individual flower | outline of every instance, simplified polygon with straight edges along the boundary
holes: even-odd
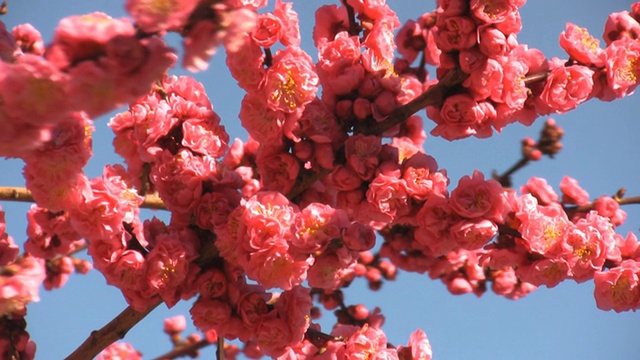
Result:
[[[618,266],[606,271],[596,272],[594,276],[595,289],[594,292],[597,307],[602,310],[613,310],[617,312],[636,310],[640,305],[640,287],[639,283],[640,271],[640,266],[637,261],[631,260],[625,260]]]
[[[305,105],[314,99],[318,88],[318,78],[312,60],[304,51],[299,48],[291,46],[283,50],[279,50],[273,57],[273,65],[268,68],[260,88],[266,98],[269,109],[276,111],[281,111],[287,113],[302,111]]]
[[[545,85],[539,98],[542,106],[539,112],[544,114],[551,112],[564,113],[574,109],[589,98],[592,92],[594,84],[593,79],[594,71],[585,66],[575,65],[570,66],[559,66],[552,70],[548,76]]]
[[[561,33],[559,40],[560,45],[567,53],[571,58],[586,66],[593,65],[599,67],[603,66],[605,61],[605,53],[600,47],[599,41],[591,36],[586,29],[571,23],[566,23],[566,30]]]

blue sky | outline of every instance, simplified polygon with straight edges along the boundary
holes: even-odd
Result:
[[[449,294],[441,283],[420,275],[401,273],[395,283],[385,283],[381,291],[372,294],[360,280],[346,290],[347,303],[363,303],[369,307],[380,306],[387,319],[384,329],[392,344],[405,344],[414,329],[422,328],[431,340],[435,359],[634,359],[640,354],[640,342],[637,337],[640,314],[605,312],[596,309],[591,281],[580,285],[568,281],[551,290],[543,288],[518,301],[512,301],[487,293],[481,298],[469,295],[455,297]],[[621,187],[625,187],[629,196],[640,195],[640,168],[637,161],[640,151],[640,102],[638,94],[609,104],[592,100],[572,112],[554,117],[565,130],[564,149],[554,160],[547,159],[531,164],[513,177],[514,185],[519,186],[532,176],[545,177],[556,189],[564,174],[577,179],[593,198],[613,194]],[[50,292],[41,291],[42,302],[29,305],[28,329],[38,346],[38,359],[60,359],[72,352],[91,331],[105,324],[127,305],[117,289],[107,286],[101,274],[94,271],[85,276],[73,276],[64,288]],[[631,1],[534,0],[521,9],[523,31],[518,35],[519,42],[542,50],[547,57],[566,57],[558,45],[558,36],[567,21],[588,28],[592,35],[600,38],[608,13],[629,9]],[[469,139],[455,142],[429,137],[425,144],[425,151],[436,158],[441,168],[446,168],[452,183],[477,169],[489,175],[493,169],[504,171],[519,158],[520,139],[529,136],[536,139],[545,119],[541,118],[529,128],[515,124],[489,139]],[[10,29],[16,24],[28,22],[40,29],[47,43],[60,17],[102,10],[115,17],[124,16],[122,2],[110,0],[73,0],[57,1],[35,0],[9,0],[9,14],[2,18]],[[216,111],[232,137],[246,138],[237,117],[242,94],[224,66],[224,55],[221,51],[212,61],[209,71],[193,75],[205,86]],[[162,319],[179,314],[188,314],[189,303],[182,303],[169,310],[163,304],[128,334],[127,339],[149,359],[170,349],[168,337],[162,333]],[[108,116],[96,120],[94,139],[95,156],[85,170],[90,177],[99,175],[103,165],[121,162],[111,149],[112,133],[107,129]],[[4,202],[0,202],[7,215],[7,231],[20,243],[24,242],[28,204]],[[317,58],[311,39],[313,9],[324,1],[294,0],[294,9],[299,12],[304,49]],[[434,1],[387,0],[403,22],[434,8]],[[0,160],[0,185],[24,186],[21,174],[22,162],[15,160]],[[628,221],[617,230],[623,234],[640,229],[640,206],[627,206]],[[144,211],[143,216],[167,217],[167,213]],[[211,348],[203,352],[205,358],[215,358]],[[426,128],[430,130],[433,126],[427,119]],[[176,69],[174,74],[184,74],[182,70]],[[179,47],[174,36],[172,45]]]

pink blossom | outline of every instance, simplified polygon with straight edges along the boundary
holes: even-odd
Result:
[[[324,85],[329,87],[335,94],[340,95],[347,94],[357,88],[364,77],[364,69],[360,63],[360,43],[357,37],[350,37],[346,31],[337,34],[335,38],[322,44],[319,48],[318,74]]]
[[[596,272],[594,276],[595,289],[594,294],[598,308],[605,311],[612,310],[619,312],[633,310],[635,311],[640,305],[640,287],[639,283],[640,265],[635,260],[625,260],[620,265],[605,272]]]
[[[256,27],[251,34],[252,40],[258,45],[264,48],[268,48],[275,44],[280,39],[283,25],[280,19],[271,13],[267,13],[258,15]]]
[[[40,300],[38,293],[38,289],[45,279],[45,265],[43,260],[30,256],[22,256],[17,259],[17,261],[9,265],[13,270],[5,273],[0,277],[0,314],[5,316],[13,314],[23,317],[26,312],[26,304],[30,302],[36,302]]]
[[[567,261],[561,258],[545,258],[535,261],[531,264],[521,265],[515,270],[518,277],[522,281],[538,286],[544,285],[549,288],[553,288],[561,282],[569,277],[570,273],[570,266]]]
[[[345,156],[349,165],[361,179],[366,181],[371,180],[379,163],[378,154],[382,150],[381,139],[376,136],[365,136],[360,134],[349,137],[345,143]]]
[[[138,351],[133,348],[133,346],[128,343],[122,342],[114,342],[99,353],[96,360],[142,360],[142,354]]]
[[[167,207],[172,211],[182,214],[186,214],[191,212],[199,200],[202,195],[202,182],[215,170],[200,157],[196,157],[188,150],[182,149],[174,156],[166,149],[151,168],[150,178]]]
[[[170,335],[178,334],[186,329],[186,318],[182,315],[178,315],[164,320],[164,332]]]
[[[204,298],[199,298],[193,305],[190,310],[191,317],[195,326],[202,331],[206,331],[212,329],[220,330],[224,329],[225,325],[229,326],[229,321],[232,316],[232,308],[228,303],[220,300],[212,300]]]
[[[405,181],[407,191],[410,196],[418,200],[425,201],[433,193],[444,195],[448,184],[448,180],[445,172],[437,172],[438,166],[436,160],[432,157],[423,153],[419,152],[404,161],[403,166],[403,173],[402,177]]]
[[[14,37],[17,44],[24,53],[29,53],[40,56],[44,55],[45,49],[44,43],[41,35],[39,31],[34,27],[30,24],[21,24],[14,27],[11,32]]]
[[[578,181],[568,176],[564,176],[560,183],[560,189],[562,193],[562,203],[566,204],[570,204],[583,205],[589,203],[589,194],[583,189],[579,186]]]
[[[267,319],[259,324],[256,335],[258,344],[263,352],[268,356],[274,358],[283,354],[288,346],[293,344],[291,331],[284,320],[277,318],[270,319]]]
[[[204,20],[196,22],[184,38],[183,45],[185,52],[183,60],[183,67],[190,71],[199,71],[208,69],[208,61],[215,52],[218,45],[223,44],[228,53],[236,53],[247,44],[248,37],[246,34],[252,31],[256,23],[257,13],[248,9],[237,9],[239,10],[221,11],[216,14],[219,16],[218,22]]]
[[[481,67],[471,72],[469,77],[463,82],[463,85],[468,88],[476,101],[483,100],[490,97],[495,100],[501,100],[503,87],[503,69],[498,61],[491,59],[486,59]]]
[[[269,317],[271,310],[267,304],[269,297],[267,293],[255,291],[247,291],[241,295],[237,302],[236,311],[241,318],[244,326],[255,331],[261,322],[265,319]]]
[[[226,153],[229,137],[224,128],[218,124],[219,120],[218,116],[212,112],[208,112],[206,116],[200,119],[189,119],[182,123],[182,132],[183,134],[182,145],[189,148],[195,152],[215,158],[220,157]]]
[[[367,201],[372,205],[376,214],[371,214],[373,219],[378,221],[391,222],[408,214],[411,210],[410,198],[407,193],[405,181],[394,176],[387,176],[383,174],[378,174],[369,185],[366,195]]]
[[[308,253],[313,253],[319,251],[323,251],[329,244],[331,240],[339,238],[342,230],[347,226],[348,222],[347,215],[343,210],[335,209],[328,205],[324,205],[319,203],[312,203],[303,208],[296,218],[294,225],[294,230],[295,237],[291,240],[292,244],[300,251]]]
[[[440,16],[437,23],[438,31],[436,34],[436,43],[442,51],[464,50],[470,48],[476,44],[476,26],[470,18],[462,16],[457,16],[455,17],[447,17],[440,21]]]
[[[288,290],[302,283],[307,278],[307,271],[313,262],[313,258],[311,257],[297,259],[288,252],[288,247],[284,245],[280,242],[252,253],[246,266],[247,276],[257,281],[267,289],[277,287],[284,290]]]
[[[242,105],[239,116],[243,126],[255,140],[268,145],[280,145],[282,142],[283,129],[288,117],[284,111],[270,109],[261,97],[254,95],[247,94],[242,101]]]
[[[0,266],[4,266],[15,261],[20,251],[19,247],[15,243],[12,237],[7,234],[6,231],[5,213],[0,206]]]
[[[300,46],[301,41],[298,17],[297,13],[293,9],[293,2],[284,2],[281,0],[276,0],[274,11],[274,15],[279,18],[282,23],[282,35],[280,38],[281,43],[285,46]]]
[[[481,248],[495,237],[498,232],[497,224],[485,219],[480,220],[462,220],[452,225],[449,230],[451,235],[456,241],[460,248],[468,250],[476,250]]]
[[[549,256],[562,254],[567,251],[566,238],[574,225],[570,223],[564,210],[558,205],[553,204],[549,206],[538,206],[534,209],[516,212],[516,216],[521,222],[518,230],[521,234],[526,248],[530,251]],[[525,195],[526,198],[531,195]]]
[[[315,26],[313,30],[313,38],[315,45],[318,49],[328,41],[333,41],[337,34],[343,31],[347,31],[349,21],[346,7],[342,6],[339,7],[335,5],[323,5],[318,8],[315,13]]]
[[[69,214],[65,212],[61,213],[54,213],[38,207],[33,204],[27,215],[28,222],[27,232],[28,238],[24,245],[26,251],[35,256],[47,259],[51,259],[58,255],[65,255],[77,248],[85,243],[81,236],[75,230],[71,225]],[[2,228],[2,214],[0,211],[0,240],[4,231]]]
[[[556,112],[561,114],[574,109],[580,104],[589,99],[593,88],[593,78],[594,71],[585,66],[574,65],[564,67],[560,66],[553,69],[548,77],[539,99],[542,104],[541,113]]]
[[[418,329],[410,335],[408,343],[406,347],[402,346],[398,346],[398,354],[401,359],[431,360],[433,355],[432,353],[432,349],[426,334],[422,330]]]
[[[490,24],[493,23],[500,23],[504,22],[509,14],[517,11],[517,8],[513,1],[509,0],[472,0],[470,3],[470,10],[475,17],[482,22]]]
[[[502,187],[499,183],[491,179],[485,181],[482,173],[476,170],[472,177],[466,176],[460,179],[457,187],[452,191],[450,202],[451,208],[459,215],[470,219],[480,217],[499,222],[503,221],[506,204]]]
[[[232,75],[237,81],[239,86],[250,93],[257,92],[260,84],[266,72],[263,65],[265,56],[260,47],[254,41],[246,41],[237,52],[228,52],[227,55],[226,63]]]
[[[279,50],[273,57],[273,65],[268,68],[260,88],[266,98],[269,109],[276,111],[282,111],[286,113],[290,113],[303,110],[305,105],[314,99],[317,91],[318,77],[315,71],[312,60],[301,48],[293,47],[288,47],[284,50]]]
[[[178,287],[186,279],[190,262],[194,260],[197,256],[195,245],[195,238],[187,233],[181,234],[171,233],[173,234],[161,234],[156,239],[156,244],[146,257],[147,267],[146,276],[151,286],[157,290],[169,307],[173,306],[179,299],[176,293]]]
[[[193,0],[174,2],[165,2],[141,0],[128,0],[125,4],[125,8],[131,15],[142,30],[148,33],[152,33],[169,30],[170,31],[177,31],[185,25],[189,16],[198,4],[198,0]]]
[[[632,94],[640,81],[640,41],[635,41],[625,37],[619,40],[612,42],[605,50],[607,59],[605,64],[607,75],[607,80],[609,88],[620,98]]]
[[[585,65],[593,65],[599,67],[603,66],[605,62],[605,56],[604,52],[600,47],[599,41],[591,36],[586,29],[571,23],[566,23],[566,30],[561,33],[559,40],[560,45],[567,53],[571,58]]]
[[[2,117],[0,117],[0,124],[9,121],[17,121],[39,126],[49,123],[54,123],[67,116],[71,108],[69,102],[69,76],[58,69],[50,62],[38,56],[30,54],[23,54],[15,64],[0,62],[0,96],[3,100]]]
[[[362,61],[365,69],[371,72],[383,71],[387,72],[392,70],[392,65],[394,53],[396,47],[393,32],[399,25],[397,17],[393,13],[393,17],[383,18],[374,23],[372,28],[363,41],[363,45],[365,49],[362,54]]]
[[[593,202],[593,208],[597,211],[599,215],[609,218],[612,225],[617,226],[623,224],[626,218],[626,213],[621,209],[617,200],[609,196],[602,196]]]
[[[292,344],[304,341],[305,334],[310,325],[310,315],[313,304],[310,294],[310,289],[301,286],[297,286],[291,290],[285,291],[281,294],[276,303],[275,307],[281,318],[285,320],[291,331],[292,339]]]
[[[480,51],[484,54],[491,58],[496,58],[507,54],[510,49],[507,38],[502,32],[495,28],[490,26],[484,26],[479,29],[479,38],[478,42]]]
[[[640,36],[640,25],[628,11],[623,11],[610,14],[607,19],[604,30],[603,37],[608,46],[615,41],[625,38],[632,40],[637,40]]]
[[[543,205],[549,205],[553,203],[556,203],[560,200],[557,194],[544,178],[535,177],[531,177],[524,186],[520,187],[520,191],[523,195],[526,194],[530,194],[537,199],[538,204]]]
[[[300,169],[299,161],[292,155],[288,153],[275,151],[269,151],[265,149],[258,154],[256,161],[261,179],[262,184],[265,189],[279,192],[285,194],[289,193],[293,188],[296,183]]]
[[[585,281],[591,279],[596,271],[601,271],[608,254],[607,253],[614,243],[614,233],[613,229],[606,218],[600,216],[594,212],[590,212],[585,218],[577,221],[576,226],[567,236],[567,244],[572,247],[572,254],[568,259],[572,268],[572,276],[576,282],[580,283]]]

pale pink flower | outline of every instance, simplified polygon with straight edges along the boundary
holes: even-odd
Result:
[[[406,347],[400,345],[397,350],[399,355],[401,359],[426,360],[431,360],[433,355],[431,346],[426,334],[420,328],[411,334],[408,343]]]
[[[45,279],[45,264],[43,260],[27,255],[18,258],[16,262],[10,264],[4,269],[3,274],[0,278],[0,314],[7,316],[13,314],[20,316],[25,316],[27,303],[39,301],[38,289]]]
[[[617,200],[609,196],[602,196],[593,202],[594,211],[595,209],[599,215],[609,218],[610,221],[613,226],[618,226],[623,224],[626,218],[626,212],[621,209]]]
[[[605,51],[607,60],[605,64],[607,75],[608,86],[616,95],[619,98],[632,94],[640,82],[640,41],[635,41],[625,37],[615,41],[608,45]]]
[[[164,320],[164,332],[170,335],[178,334],[186,329],[186,318],[182,315],[178,315]]]
[[[524,195],[525,194],[530,194],[537,199],[538,204],[543,205],[549,205],[553,203],[558,203],[559,199],[557,194],[544,178],[535,177],[531,177],[527,182],[527,183],[520,188],[520,192]]]
[[[249,9],[237,9],[239,10],[222,11],[217,14],[220,18],[217,23],[205,20],[197,22],[184,37],[183,46],[185,50],[185,54],[183,60],[183,67],[188,70],[195,72],[208,69],[208,60],[216,51],[218,45],[223,44],[228,53],[237,53],[247,42],[248,37],[246,34],[252,31],[256,24],[257,14]]]
[[[480,21],[488,24],[501,23],[506,20],[510,13],[517,11],[517,7],[514,1],[510,0],[472,0],[470,3],[470,9],[473,16]]]
[[[342,210],[332,208],[331,206],[318,203],[312,203],[304,207],[296,217],[293,229],[295,236],[291,241],[292,245],[302,252],[311,253],[324,250],[329,244],[332,239],[339,238],[342,230],[348,225],[348,221],[346,213]]]
[[[286,347],[293,344],[291,330],[285,321],[279,318],[272,318],[261,322],[256,333],[257,342],[264,354],[273,358],[280,356],[286,351]]]
[[[289,193],[293,188],[296,183],[300,169],[300,162],[292,155],[285,152],[270,151],[263,149],[258,155],[256,161],[262,184],[265,189],[279,192],[285,194]]]
[[[539,111],[541,113],[547,113],[551,112],[564,113],[574,109],[579,105],[590,98],[593,88],[593,78],[594,71],[585,66],[573,65],[571,66],[559,66],[552,70],[548,76],[545,85],[539,98],[542,106]]]
[[[589,196],[588,192],[580,187],[577,180],[572,178],[568,176],[564,176],[560,183],[560,189],[562,193],[562,204],[570,204],[583,205],[589,203]]]
[[[191,317],[194,325],[195,326],[202,331],[207,331],[211,329],[221,332],[225,326],[230,326],[229,322],[232,316],[232,308],[227,302],[219,300],[214,300],[203,298],[199,298],[193,305],[190,310]]]
[[[632,310],[634,311],[640,307],[640,265],[637,261],[631,260],[625,260],[620,265],[605,272],[596,272],[594,276],[595,289],[594,294],[598,308],[605,311],[612,310],[619,312]]]
[[[358,134],[348,138],[345,144],[345,154],[348,164],[362,180],[366,181],[371,180],[379,163],[378,155],[382,149],[381,138],[374,136],[367,136]]]
[[[632,40],[637,40],[640,36],[640,23],[627,11],[620,12],[616,12],[609,15],[605,24],[603,35],[605,42],[609,45],[613,42],[625,38]]]
[[[223,126],[218,125],[219,121],[219,117],[212,112],[206,112],[204,117],[199,119],[188,119],[182,123],[182,135],[183,133],[182,145],[189,148],[195,152],[215,158],[219,158],[225,154],[229,140],[229,137]]]
[[[479,29],[479,38],[478,42],[480,51],[484,54],[491,58],[497,58],[495,57],[506,55],[510,49],[507,38],[503,33],[494,27],[490,26],[484,26]]]
[[[242,101],[239,117],[243,126],[247,131],[255,140],[267,145],[281,145],[283,137],[283,128],[287,118],[287,114],[282,111],[270,109],[262,97],[256,95],[246,94]]]
[[[486,219],[481,219],[477,220],[462,220],[450,226],[449,232],[459,247],[466,250],[475,250],[480,249],[498,234],[498,228],[496,224]]]
[[[472,177],[466,176],[460,179],[457,187],[451,192],[450,204],[451,208],[459,215],[470,219],[481,217],[498,222],[503,222],[505,211],[507,206],[502,187],[498,182],[492,179],[485,181],[482,173],[476,170]]]
[[[559,40],[560,45],[567,53],[570,57],[584,65],[593,65],[599,67],[603,66],[605,62],[605,53],[600,47],[599,40],[595,39],[588,33],[587,29],[568,22],[566,25],[566,30],[561,33]]]
[[[348,31],[348,27],[349,21],[346,7],[333,5],[323,5],[318,8],[315,13],[315,25],[313,29],[313,38],[315,45],[318,49],[328,41],[333,41],[337,34],[343,31]]]
[[[477,39],[476,26],[470,18],[462,16],[458,16],[454,17],[447,17],[442,20],[439,16],[437,24],[438,30],[435,39],[437,44],[441,50],[447,52],[457,50],[461,50],[470,48],[476,44]]]
[[[0,266],[4,266],[15,261],[16,260],[20,250],[18,246],[15,243],[12,237],[7,234],[6,231],[5,213],[0,206]]]
[[[17,44],[24,53],[29,53],[40,56],[44,55],[45,51],[45,46],[41,35],[39,31],[34,27],[30,24],[22,24],[15,26],[12,30],[12,34],[15,38]]]
[[[284,50],[279,50],[273,57],[273,62],[272,66],[268,68],[260,88],[267,100],[267,105],[271,110],[289,113],[303,110],[305,105],[314,99],[318,88],[318,78],[312,60],[301,48],[293,47],[288,47]]]
[[[176,294],[178,288],[186,279],[190,264],[198,255],[194,235],[187,233],[173,233],[169,234],[161,234],[156,239],[156,244],[146,256],[147,270],[146,277],[152,287],[158,291],[160,295],[167,304],[168,307],[172,307],[179,299],[179,294]]]
[[[565,259],[559,258],[542,258],[544,259],[537,260],[530,264],[522,264],[517,267],[516,272],[520,280],[537,286],[545,285],[549,288],[553,288],[565,279],[569,278],[570,272],[570,265]]]
[[[516,212],[516,216],[521,222],[517,230],[521,233],[525,246],[529,251],[548,256],[558,255],[567,251],[566,237],[574,226],[568,219],[566,214],[562,208],[558,205],[553,204],[548,206],[538,206],[534,209]],[[527,197],[532,195],[524,195]]]
[[[99,353],[96,360],[142,360],[142,354],[138,351],[133,348],[129,343],[121,342],[114,342]]]
[[[264,48],[268,48],[272,46],[281,38],[282,34],[283,24],[281,20],[272,13],[266,13],[258,15],[256,27],[251,34],[251,39],[258,45]]]
[[[407,214],[411,211],[411,207],[410,198],[407,192],[405,180],[394,176],[387,176],[381,173],[373,179],[369,185],[366,195],[367,201],[372,205],[376,214],[371,214],[374,220],[387,222],[391,222],[398,219]]]
[[[185,25],[191,13],[200,2],[197,0],[177,1],[136,0],[127,0],[125,4],[125,8],[133,18],[138,26],[145,32],[152,33],[166,31],[178,31]]]
[[[282,24],[282,30],[280,39],[279,39],[284,46],[300,46],[301,41],[298,17],[297,13],[293,9],[293,2],[284,2],[281,0],[276,0],[274,8],[274,15],[279,18]]]

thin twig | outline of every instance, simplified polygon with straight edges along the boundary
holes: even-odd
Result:
[[[173,350],[158,357],[154,358],[154,360],[168,360],[175,359],[180,357],[189,356],[194,353],[198,350],[210,345],[212,344],[205,339],[199,341],[191,344],[178,346]]]
[[[36,203],[30,191],[24,187],[20,187],[0,186],[0,200],[20,202],[25,202]],[[167,210],[162,200],[155,194],[149,194],[144,197],[144,202],[139,206],[142,208],[154,209],[159,210]]]
[[[151,300],[148,308],[142,312],[135,311],[130,305],[106,325],[97,331],[93,331],[85,341],[71,354],[64,360],[79,360],[92,359],[108,346],[114,342],[123,338],[129,330],[145,317],[163,301],[159,297]]]

